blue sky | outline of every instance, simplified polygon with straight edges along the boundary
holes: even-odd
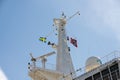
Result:
[[[58,1],[52,0],[0,0],[0,66],[6,75],[8,79],[9,80],[32,80],[28,77],[28,73],[27,64],[30,60],[29,52],[30,53],[32,52],[35,57],[49,52],[54,51],[51,47],[46,45],[47,44],[42,43],[38,40],[40,36],[46,36],[54,29],[56,28],[52,27],[53,22],[53,18],[59,18],[63,10],[64,12],[67,16],[68,17],[75,13],[75,12],[80,11],[81,15],[80,16],[76,16],[72,19],[70,20],[66,26],[68,36],[76,38],[78,41],[78,48],[73,47],[71,44],[67,44],[71,47],[71,53],[75,69],[76,69],[85,65],[85,62],[87,58],[94,55],[95,56],[101,57],[115,50],[119,50],[120,48],[120,1],[118,0],[56,0]],[[56,42],[57,37],[53,33],[46,39],[51,41]],[[48,62],[55,64],[55,56],[51,56]]]

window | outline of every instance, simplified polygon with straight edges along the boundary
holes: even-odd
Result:
[[[103,80],[111,80],[110,77],[109,71],[107,66],[107,69],[103,70],[102,73]]]
[[[98,74],[97,72],[94,76],[93,74],[94,80],[101,80],[101,78],[100,71]]]
[[[84,80],[92,80],[92,76],[89,77]]]
[[[110,69],[112,77],[113,80],[117,80],[119,76],[119,72],[118,63],[115,64],[110,67]]]

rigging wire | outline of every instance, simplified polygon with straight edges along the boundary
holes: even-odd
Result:
[[[54,32],[58,30],[56,26],[56,29],[54,29],[46,35],[45,34],[45,38],[48,38],[50,36],[54,33],[56,36],[57,34],[57,32]],[[54,25],[53,26],[54,28]]]

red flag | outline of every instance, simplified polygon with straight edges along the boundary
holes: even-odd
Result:
[[[72,43],[75,47],[79,47],[77,45],[77,40],[72,38],[70,39],[70,43]]]

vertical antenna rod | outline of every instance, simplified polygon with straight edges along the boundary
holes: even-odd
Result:
[[[78,14],[79,16],[80,14],[79,10],[78,12],[77,12],[67,19],[67,22],[69,20]]]

